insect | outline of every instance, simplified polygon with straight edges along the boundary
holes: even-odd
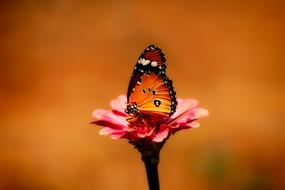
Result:
[[[135,118],[145,116],[153,116],[157,118],[168,117],[172,115],[175,112],[177,104],[176,95],[173,85],[173,82],[167,77],[166,70],[166,61],[165,56],[160,48],[155,45],[151,45],[146,48],[140,56],[135,66],[129,83],[127,95],[127,107],[125,111],[131,118]]]

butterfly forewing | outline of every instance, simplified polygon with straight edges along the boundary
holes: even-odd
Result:
[[[164,73],[166,68],[165,61],[165,57],[161,50],[161,49],[154,45],[150,45],[149,47],[145,49],[138,59],[138,60],[134,68],[134,70],[132,74],[128,89],[127,97],[129,98],[131,93],[134,89],[137,83],[140,83],[142,75],[147,73],[163,71]]]
[[[175,112],[177,101],[176,102],[175,92],[173,88],[172,81],[167,78],[166,71],[166,61],[161,49],[154,45],[152,45],[145,49],[145,50],[139,58],[137,62],[130,81],[128,91],[128,105],[126,111],[129,114],[156,114],[166,116],[170,116]]]

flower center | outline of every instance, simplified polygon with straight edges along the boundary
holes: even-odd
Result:
[[[158,119],[158,118],[153,115],[141,114],[138,114],[134,115],[130,115],[127,119],[127,120],[130,124],[129,126],[134,129],[152,130],[154,128],[159,126],[161,122],[159,121],[162,121]]]

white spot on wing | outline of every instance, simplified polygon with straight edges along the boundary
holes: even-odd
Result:
[[[139,64],[142,64],[143,59],[141,57],[138,61]]]
[[[142,64],[144,65],[148,65],[150,62],[150,60],[142,59]]]
[[[151,66],[156,67],[157,66],[157,62],[156,61],[152,61],[151,64]]]

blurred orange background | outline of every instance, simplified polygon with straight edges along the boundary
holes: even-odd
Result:
[[[109,102],[120,94],[126,94],[129,79],[135,63],[142,50],[153,42],[162,48],[168,61],[168,75],[173,80],[178,97],[186,98],[191,97],[199,99],[201,106],[210,110],[210,117],[201,120],[201,128],[182,131],[169,139],[161,153],[161,161],[159,166],[161,189],[166,190],[177,189],[181,190],[196,189],[202,190],[223,189],[285,189],[284,111],[285,105],[284,66],[284,3],[280,1],[225,1],[221,0],[215,1],[87,1],[71,0],[43,1],[30,0],[26,1],[1,1],[0,12],[0,82],[1,86],[0,101],[1,124],[0,139],[0,189],[11,190],[103,190],[107,189],[128,190],[143,190],[148,188],[144,167],[139,154],[126,140],[112,140],[98,135],[99,127],[90,125],[92,111],[97,108],[110,109]]]

